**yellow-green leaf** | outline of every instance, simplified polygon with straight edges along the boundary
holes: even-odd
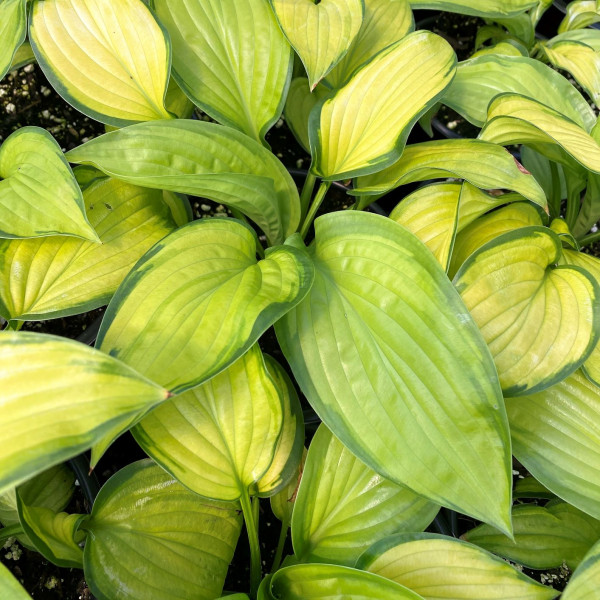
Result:
[[[561,597],[562,600],[591,600],[600,588],[600,540],[589,551],[571,577]]]
[[[313,159],[313,173],[327,180],[341,179],[376,172],[395,162],[401,155],[409,132],[414,123],[440,98],[454,76],[456,57],[450,45],[441,37],[426,31],[418,31],[387,47],[353,75],[349,82],[332,96],[320,102],[311,114],[309,135]],[[418,88],[419,94],[410,93]]]
[[[322,0],[316,4],[313,0],[270,0],[272,6],[282,30],[302,61],[307,72],[311,90],[324,78],[346,53],[361,27],[364,11],[364,0]]]
[[[556,145],[581,165],[594,172],[600,173],[600,145],[580,126],[553,109],[535,100],[516,94],[501,94],[492,101],[488,109],[488,120],[480,134],[480,139],[504,145],[523,143],[524,144],[537,144],[536,148],[545,155],[546,145]]]
[[[82,313],[107,304],[121,282],[140,257],[157,242],[176,228],[161,191],[142,188],[113,179],[104,178],[96,181],[84,190],[83,196],[89,221],[95,229],[102,243],[98,244],[70,237],[61,236],[16,240],[0,240],[0,315],[7,319],[31,320],[52,318]]]
[[[88,449],[99,439],[110,434],[115,437],[127,429],[144,414],[168,397],[168,392],[147,380],[119,361],[87,346],[70,340],[42,334],[2,332],[0,336],[0,387],[3,397],[0,407],[0,421],[3,425],[3,442],[0,454],[0,493],[49,468]]]
[[[357,567],[392,580],[413,590],[427,600],[550,600],[560,594],[556,590],[542,585],[526,576],[503,560],[474,545],[449,537],[427,533],[407,533],[390,537],[377,542],[363,554],[358,562]]]
[[[558,30],[559,34],[575,29],[582,29],[600,21],[600,10],[595,0],[576,0],[568,3],[566,15],[559,25]]]
[[[467,259],[454,278],[455,285],[486,341],[493,357],[505,396],[529,394],[549,387],[574,372],[590,354],[600,334],[600,286],[580,267],[556,266],[561,256],[561,244],[558,236],[548,229],[540,227],[526,227],[503,235],[488,243]]]
[[[517,192],[542,207],[546,208],[546,198],[542,189],[532,175],[524,169],[512,155],[498,145],[470,139],[450,139],[408,145],[399,161],[382,171],[359,178],[355,181],[354,195],[365,195],[382,194],[404,184],[436,178],[458,177],[481,189],[509,189]],[[369,201],[368,197],[362,200],[361,206]]]
[[[410,0],[411,6],[415,9],[428,9],[460,13],[487,18],[498,17],[504,17],[517,15],[537,4],[539,0],[477,0],[477,2],[470,0]]]
[[[31,63],[35,62],[35,56],[31,47],[30,43],[26,41],[22,44],[19,47],[14,54],[10,70],[18,69]]]
[[[321,425],[312,440],[295,502],[292,520],[292,540],[295,554],[301,562],[315,562],[353,566],[361,553],[378,540],[393,533],[423,530],[432,522],[440,507],[406,488],[381,477],[352,454],[325,426]]]
[[[382,50],[401,39],[410,32],[414,30],[414,21],[412,11],[408,0],[364,0],[365,12],[360,30],[351,44],[346,54],[326,77],[327,84],[334,88],[339,88],[347,81],[356,69],[371,59]]]
[[[26,6],[26,0],[3,0],[0,4],[0,81],[11,68],[13,64],[13,58],[18,49],[25,40],[27,27]]]
[[[596,518],[600,520],[600,388],[578,371],[563,381],[542,392],[523,398],[505,399],[510,422],[515,456],[540,482],[557,495]]]
[[[262,140],[267,131],[278,119],[282,109],[292,70],[292,50],[278,27],[277,22],[266,0],[154,0],[154,6],[158,16],[169,32],[173,47],[173,69],[178,83],[195,104],[219,122],[237,128],[256,140]]]
[[[90,0],[34,0],[30,18],[29,36],[36,58],[48,80],[63,97],[80,111],[96,120],[119,127],[133,122],[171,118],[163,105],[170,71],[171,53],[169,39],[162,27],[142,0],[105,0],[100,3]]]
[[[259,347],[255,344],[247,353],[211,380],[163,404],[142,420],[133,431],[135,437],[146,453],[188,488],[202,496],[218,500],[235,501],[244,493],[257,494],[257,483],[271,465],[282,426],[283,410],[280,392],[268,373]]]
[[[456,236],[448,275],[453,278],[457,271],[469,256],[488,242],[503,234],[523,227],[544,225],[539,211],[531,204],[524,202],[516,202],[477,219],[462,229],[459,215],[459,231]]]
[[[31,600],[30,594],[24,589],[7,568],[4,564],[0,563],[0,596],[7,599],[14,600]]]
[[[55,234],[70,235],[98,242],[98,237],[86,218],[84,204],[81,192],[70,168],[59,146],[52,136],[44,130],[37,127],[23,127],[12,134],[0,145],[0,208],[3,214],[0,223],[0,237],[5,238],[46,236]]]
[[[192,222],[166,237],[141,259],[120,286],[107,309],[97,340],[97,346],[154,380],[179,393],[203,383],[233,363],[253,345],[264,331],[301,300],[311,287],[314,274],[312,264],[302,251],[287,245],[269,248],[265,259],[256,262],[257,242],[253,229],[231,219],[215,218]]]

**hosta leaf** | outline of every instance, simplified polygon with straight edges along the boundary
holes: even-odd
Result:
[[[492,46],[487,46],[472,54],[470,58],[474,58],[486,55],[498,55],[518,57],[529,56],[527,48],[515,40],[505,40],[507,41],[502,41]]]
[[[462,186],[457,227],[459,233],[488,212],[501,206],[511,204],[527,206],[533,209],[533,205],[523,202],[523,196],[516,193],[508,193],[498,194],[498,190],[493,190],[491,194],[480,189],[465,182]],[[534,208],[535,213],[539,215],[541,212],[539,208]],[[458,185],[450,183],[445,185]],[[537,221],[541,224],[541,220]]]
[[[595,50],[600,52],[600,30],[593,28],[588,28],[584,29],[580,29],[572,30],[562,33],[551,38],[548,43],[553,44],[567,41],[583,43],[591,47]]]
[[[383,539],[367,550],[360,558],[357,567],[390,579],[415,591],[428,600],[550,600],[558,595],[557,591],[539,584],[502,560],[474,545],[449,537],[426,533],[406,533]]]
[[[403,531],[419,531],[426,528],[439,510],[439,506],[403,487],[381,477],[363,463],[338,441],[325,426],[321,425],[311,443],[295,503],[292,521],[292,538],[295,554],[301,562],[314,562],[354,566],[356,560],[369,546],[385,536]]]
[[[286,600],[344,600],[350,598],[354,600],[423,600],[420,595],[396,583],[373,574],[342,566],[319,564],[302,564],[285,568],[276,572],[266,586],[270,595],[259,596],[259,600],[265,600],[272,598],[280,598]]]
[[[216,124],[189,120],[175,120],[134,125],[97,138],[69,152],[67,157],[71,162],[95,165],[105,173],[133,184],[203,197],[234,207],[255,221],[264,231],[271,243],[282,243],[285,238],[295,232],[300,220],[300,204],[297,189],[290,175],[274,155],[242,133]]]
[[[10,69],[12,65],[14,56],[20,46],[25,41],[27,27],[26,6],[26,0],[3,0],[0,4],[0,81]]]
[[[565,266],[555,267],[561,257],[561,244],[558,236],[548,229],[540,227],[527,227],[503,235],[488,243],[467,259],[454,278],[454,283],[488,345],[495,362],[504,395],[521,395],[545,389],[574,372],[593,350],[600,332],[600,287],[582,268]]]
[[[480,138],[494,143],[506,145],[519,143],[530,144],[543,144],[557,145],[577,162],[589,170],[600,173],[600,145],[581,127],[556,111],[534,100],[515,94],[501,94],[492,101],[488,110],[488,120],[480,134]]]
[[[523,202],[518,202],[499,209],[477,219],[456,234],[449,271],[449,276],[453,278],[456,273],[469,256],[488,242],[505,233],[529,226],[539,226],[543,225],[540,213],[533,205]]]
[[[31,600],[31,596],[19,583],[4,564],[0,563],[0,596],[12,600]]]
[[[315,281],[307,297],[276,324],[277,336],[301,388],[326,425],[361,460],[382,475],[435,501],[494,523],[500,528],[510,530],[507,515],[510,498],[508,475],[510,445],[499,386],[489,352],[462,302],[430,251],[407,230],[389,219],[366,213],[351,211],[323,216],[316,220],[316,242],[308,249],[316,268]],[[469,447],[459,443],[468,434]],[[443,341],[452,338],[451,348]]]
[[[533,477],[529,475],[522,479],[518,479],[515,484],[513,490],[513,499],[528,498],[539,498],[552,499],[557,497]]]
[[[586,270],[600,286],[600,260],[594,256],[576,251],[565,249],[563,252],[563,260],[566,264],[578,266]],[[590,380],[600,387],[600,348],[597,343],[593,351],[583,365],[583,371]]]
[[[160,190],[150,190],[112,179],[104,179],[93,183],[83,193],[88,219],[100,238],[102,244],[61,236],[16,240],[0,240],[0,314],[8,320],[15,319],[29,320],[51,318],[82,313],[107,304],[126,274],[146,251],[176,227]]]
[[[114,437],[130,427],[136,419],[167,398],[168,392],[147,380],[119,361],[77,342],[43,334],[2,332],[0,336],[0,388],[3,392],[0,417],[4,429],[2,450],[0,454],[0,493],[49,468],[88,449],[100,438],[110,434]]]
[[[467,60],[458,65],[456,76],[444,95],[443,102],[480,128],[486,122],[488,106],[494,97],[502,93],[512,92],[534,99],[543,98],[544,103],[569,118],[589,132],[597,120],[593,111],[584,98],[567,79],[548,66],[537,60],[527,57],[511,57],[496,55],[490,55]]]
[[[292,66],[292,51],[280,30],[268,3],[264,0],[154,0],[154,6],[158,16],[169,32],[173,46],[173,68],[178,82],[192,100],[215,120],[238,129],[260,141],[275,122],[281,113]]]
[[[259,347],[255,344],[246,354],[208,382],[173,399],[159,407],[134,428],[134,436],[146,453],[187,487],[200,495],[219,500],[234,501],[249,490],[252,495],[256,493],[257,483],[272,463],[282,425],[283,409],[279,391],[268,373]]]
[[[378,171],[395,162],[401,155],[409,132],[414,124],[439,98],[450,83],[455,72],[456,56],[448,43],[439,36],[426,31],[420,31],[410,34],[381,52],[353,75],[349,82],[332,96],[320,102],[311,113],[309,134],[313,160],[313,173],[327,180],[342,179]],[[418,86],[419,94],[409,93]]]
[[[506,404],[510,422],[514,453],[518,460],[547,488],[580,509],[600,520],[600,392],[598,387],[585,378],[581,372],[577,372],[568,378],[542,392],[523,398],[507,399]]]
[[[312,90],[344,56],[360,30],[366,5],[363,0],[323,0],[317,3],[310,0],[270,0],[272,6],[282,30],[304,64]]]
[[[415,9],[428,9],[459,13],[469,15],[478,16],[486,18],[511,16],[516,15],[536,5],[539,0],[477,0],[477,2],[470,0],[410,0],[411,6]]]
[[[600,539],[600,522],[563,501],[551,501],[545,507],[533,505],[517,505],[513,509],[514,542],[485,523],[464,534],[464,539],[494,553],[534,569],[542,569],[558,567],[564,562],[572,569],[577,566],[594,543]]]
[[[312,284],[313,266],[303,252],[289,246],[270,248],[264,260],[256,261],[256,239],[253,230],[237,221],[226,219],[209,219],[193,222],[167,236],[140,260],[121,285],[107,309],[97,340],[97,346],[156,381],[179,393],[196,386],[212,377],[234,362],[250,348],[262,333],[303,298]]]
[[[542,189],[530,173],[526,171],[510,153],[500,146],[476,140],[449,139],[422,143],[407,146],[400,160],[383,171],[357,179],[352,193],[356,195],[373,194],[381,194],[404,184],[436,178],[458,177],[467,181],[477,187],[485,189],[502,188],[513,190],[542,207],[546,207],[546,199]]]
[[[10,66],[10,70],[18,69],[34,62],[35,58],[33,51],[29,42],[25,42],[19,46],[14,55]]]
[[[412,11],[408,0],[364,0],[365,11],[360,30],[351,44],[347,52],[326,78],[327,83],[334,88],[339,88],[347,81],[356,69],[374,57],[377,53],[401,39],[407,34],[414,30],[414,21]]]
[[[305,436],[304,421],[301,404],[293,384],[282,366],[274,359],[267,355],[265,360],[268,371],[280,393],[283,410],[281,432],[270,467],[258,482],[258,496],[263,497],[268,497],[276,494],[294,480],[302,460]]]
[[[88,535],[84,552],[84,566],[87,582],[98,600],[128,600],[132,599],[157,600],[211,600],[220,596],[228,567],[233,555],[241,529],[241,518],[234,504],[210,502],[188,490],[148,459],[128,465],[112,477],[98,493],[90,518],[83,526]]]
[[[77,530],[85,515],[71,514],[64,512],[56,513],[52,510],[43,507],[29,506],[18,496],[20,522],[36,550],[42,554],[46,559],[59,566],[68,567],[83,568],[83,549],[77,544],[84,539],[85,535]]]
[[[600,54],[595,50],[586,44],[574,42],[565,41],[551,44],[544,46],[544,51],[550,61],[556,68],[565,70],[572,74],[575,79],[585,90],[592,99],[596,105],[600,104]]]
[[[142,0],[105,0],[101,3],[90,0],[34,0],[30,18],[29,37],[38,62],[49,81],[62,97],[90,118],[119,127],[133,122],[171,118],[164,106],[164,101],[170,69],[171,54],[169,38]]]
[[[282,527],[289,528],[291,521],[296,498],[303,471],[307,453],[306,447],[303,451],[300,463],[297,467],[293,477],[288,484],[274,495],[270,497],[270,505],[273,513],[282,523]]]
[[[292,80],[288,93],[284,110],[284,115],[287,123],[294,136],[306,151],[310,153],[309,130],[309,116],[311,111],[320,99],[324,98],[331,93],[324,85],[319,85],[311,92],[307,77],[297,77]]]
[[[597,542],[586,555],[575,572],[571,577],[567,586],[564,592],[561,596],[562,600],[586,600],[592,598],[600,587],[600,542]]]
[[[46,236],[56,234],[72,235],[97,242],[99,239],[86,218],[83,200],[78,186],[59,146],[49,133],[37,127],[25,127],[16,131],[5,140],[0,147],[0,208],[3,214],[0,223],[0,237],[5,238]]]
[[[558,30],[558,34],[575,29],[581,29],[600,21],[600,10],[595,0],[577,0],[567,5],[567,13],[563,20],[559,25]]]

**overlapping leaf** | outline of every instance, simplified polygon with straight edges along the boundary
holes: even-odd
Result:
[[[133,184],[204,197],[236,208],[256,222],[264,231],[271,243],[282,243],[285,238],[295,232],[300,220],[300,204],[297,189],[290,175],[274,155],[242,133],[216,124],[189,120],[176,120],[139,124],[101,136],[69,152],[67,156],[71,162],[95,165],[105,173]]]
[[[387,578],[413,590],[428,600],[492,600],[550,600],[558,595],[557,591],[539,584],[502,560],[474,545],[449,537],[426,533],[407,533],[383,539],[367,550],[357,563],[357,567]]]
[[[19,583],[4,564],[0,563],[0,595],[5,598],[9,598],[12,600],[30,600],[31,596]]]
[[[349,82],[332,96],[320,102],[310,115],[310,142],[313,155],[313,173],[327,180],[341,179],[376,172],[395,162],[400,157],[412,125],[439,99],[450,83],[455,73],[456,56],[448,43],[440,37],[427,31],[419,31],[408,35],[381,52],[353,75]],[[416,88],[420,89],[418,94],[408,93]]]
[[[326,425],[358,458],[382,475],[435,501],[492,522],[504,530],[511,529],[506,517],[509,504],[509,442],[502,400],[490,355],[473,321],[433,255],[406,229],[388,219],[359,211],[326,215],[316,220],[316,241],[309,251],[316,268],[315,282],[306,298],[275,325],[277,336],[301,388]],[[467,436],[469,447],[461,442]]]
[[[450,139],[415,144],[407,146],[401,158],[396,163],[377,173],[357,178],[352,194],[365,195],[381,194],[404,184],[435,178],[460,177],[477,187],[485,189],[500,188],[513,190],[542,207],[546,207],[546,198],[537,181],[504,149],[496,144],[485,143],[480,140],[469,140]],[[368,202],[368,197],[363,203]]]
[[[567,79],[548,66],[537,60],[527,57],[511,57],[496,55],[490,55],[467,60],[458,65],[456,76],[443,97],[443,103],[454,109],[472,123],[480,127],[486,122],[488,105],[494,97],[502,93],[512,92],[534,99],[543,98],[544,103],[569,118],[589,132],[594,125],[596,119],[593,111],[584,98]]]
[[[540,482],[557,495],[600,520],[600,392],[598,387],[592,383],[579,371],[566,379],[544,391],[524,398],[506,399],[506,405],[510,423],[515,456]]]
[[[115,437],[128,428],[144,414],[167,398],[168,392],[147,380],[117,360],[77,342],[42,334],[2,332],[0,336],[0,387],[2,394],[0,417],[4,429],[2,449],[0,453],[0,493],[49,468],[89,448],[102,437]]]
[[[87,220],[81,192],[65,159],[59,146],[49,133],[37,127],[24,127],[9,136],[0,147],[0,208],[2,212],[0,219],[0,237],[4,238],[45,236],[55,234],[71,235],[98,242],[98,237]]]
[[[171,54],[169,38],[142,0],[106,0],[101,3],[90,0],[35,0],[31,12],[29,37],[38,62],[53,87],[70,103],[83,113],[99,121],[119,127],[133,122],[171,118],[163,105],[170,71]]]
[[[410,0],[411,6],[415,9],[428,9],[454,12],[487,18],[498,17],[505,17],[519,14],[537,4],[537,0],[477,0],[476,3],[471,0]]]
[[[377,53],[401,39],[414,29],[414,22],[409,0],[364,0],[365,10],[360,30],[345,55],[329,74],[326,79],[327,83],[334,88],[339,88],[347,81],[356,69],[374,57]]]
[[[534,569],[555,568],[565,563],[572,569],[577,567],[591,547],[600,539],[600,522],[563,501],[553,499],[545,507],[534,505],[517,505],[513,509],[514,542],[488,525],[483,524],[463,535],[465,539],[489,551]]]
[[[155,11],[169,32],[173,47],[173,68],[178,82],[193,101],[215,120],[238,129],[260,141],[280,116],[291,72],[292,60],[291,48],[285,39],[267,2],[262,0],[154,0]]]
[[[146,452],[188,488],[203,496],[219,500],[234,501],[248,491],[256,493],[257,483],[271,465],[282,426],[283,410],[280,393],[266,369],[260,349],[255,345],[246,354],[208,382],[165,403],[145,418],[134,430],[134,436]]]
[[[25,0],[3,0],[0,4],[0,81],[11,67],[15,53],[20,46],[25,40],[27,28],[26,5]]]
[[[480,139],[504,145],[519,143],[536,144],[542,154],[546,154],[548,145],[556,145],[570,157],[590,171],[600,173],[600,146],[583,128],[551,108],[534,100],[515,94],[501,94],[492,101],[488,109],[488,120],[480,134]],[[561,158],[551,154],[549,158],[559,160]]]
[[[154,380],[179,393],[203,383],[233,363],[248,350],[263,332],[302,299],[312,284],[313,268],[309,259],[300,250],[287,246],[271,248],[264,260],[256,261],[257,242],[254,231],[237,221],[226,219],[212,219],[193,222],[166,237],[141,259],[121,285],[107,309],[98,337],[97,346]]]
[[[574,372],[590,354],[596,343],[600,332],[600,287],[583,269],[568,266],[556,267],[561,255],[561,244],[558,236],[548,229],[540,227],[527,227],[505,234],[488,243],[467,259],[454,278],[455,285],[487,343],[495,362],[504,395],[521,395],[545,389]]]
[[[600,10],[595,0],[576,0],[568,4],[567,9],[567,13],[563,20],[559,25],[558,30],[559,34],[566,32],[570,30],[584,28],[597,22],[600,21]]]
[[[292,521],[292,538],[295,554],[301,562],[315,562],[353,566],[360,554],[376,541],[386,536],[403,531],[419,531],[426,528],[439,510],[439,506],[403,487],[381,477],[357,458],[337,440],[325,426],[321,425],[311,443],[295,503]]]
[[[191,492],[148,459],[128,465],[109,480],[97,496],[90,519],[83,526],[88,535],[84,552],[84,567],[87,581],[98,600],[123,600],[131,598],[143,598],[147,600],[212,600],[221,594],[228,567],[233,555],[241,529],[241,518],[234,504],[210,502]]]
[[[91,184],[83,193],[88,218],[101,240],[99,244],[70,237],[58,236],[19,240],[0,240],[0,313],[4,318],[28,320],[64,316],[85,312],[106,304],[131,268],[146,251],[176,227],[160,190],[147,189],[112,179],[102,179]]]
[[[593,597],[600,587],[600,541],[592,547],[570,579],[568,584],[562,596],[562,600],[586,600]]]

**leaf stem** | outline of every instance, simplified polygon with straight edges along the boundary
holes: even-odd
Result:
[[[567,196],[567,204],[565,220],[569,228],[572,229],[577,219],[578,214],[580,209],[580,199],[578,193],[569,192]]]
[[[25,322],[24,321],[14,320],[9,320],[6,329],[9,330],[17,332],[21,329]]]
[[[250,588],[250,597],[254,599],[256,597],[262,576],[261,559],[260,547],[258,533],[258,519],[255,515],[255,509],[257,505],[253,505],[246,487],[242,492],[240,499],[241,508],[243,513],[249,542],[251,559]]]
[[[309,204],[311,199],[316,182],[317,178],[309,171],[306,176],[302,190],[300,198],[301,206],[301,216],[303,220],[307,213]]]
[[[20,523],[17,523],[7,527],[0,528],[0,544],[4,543],[8,538],[25,533]]]
[[[271,569],[272,574],[278,570],[280,566],[285,544],[287,538],[288,530],[290,525],[289,520],[284,520],[286,521],[282,521],[281,529],[277,548],[276,552]]]
[[[577,240],[581,247],[582,246],[586,246],[598,241],[600,241],[600,230],[596,232],[588,234]]]
[[[331,182],[322,181],[311,206],[310,207],[302,225],[300,232],[302,239],[304,239],[320,207],[331,184]]]

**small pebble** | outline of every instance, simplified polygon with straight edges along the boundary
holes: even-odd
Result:
[[[16,106],[12,103],[8,103],[5,107],[6,112],[10,114],[16,112]]]

